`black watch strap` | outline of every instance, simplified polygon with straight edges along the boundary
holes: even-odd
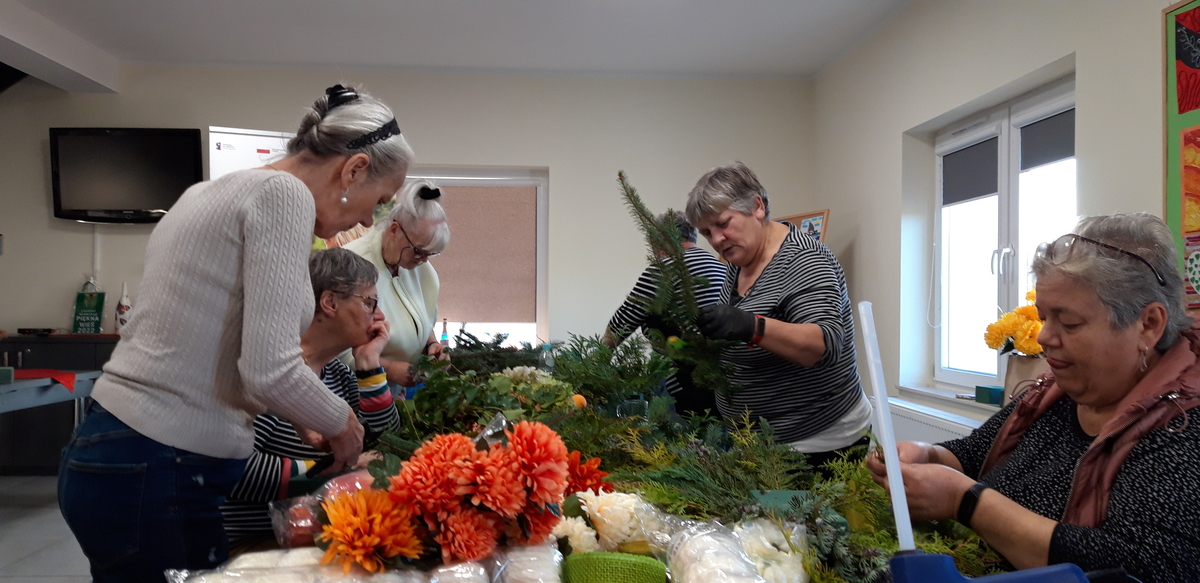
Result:
[[[958,508],[957,517],[957,521],[968,528],[971,526],[971,520],[976,509],[981,493],[989,487],[982,482],[978,482],[965,492]]]

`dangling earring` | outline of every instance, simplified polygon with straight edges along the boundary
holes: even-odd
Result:
[[[348,199],[346,196],[347,192],[348,194],[348,189],[344,189],[342,193],[343,196],[342,196],[340,200],[342,204],[344,204],[348,203]]]
[[[1142,359],[1140,370],[1141,372],[1145,372],[1149,369],[1147,358],[1148,348],[1142,348],[1140,351]]]

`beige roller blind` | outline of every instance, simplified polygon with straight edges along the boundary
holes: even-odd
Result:
[[[451,242],[444,253],[430,260],[440,276],[439,318],[455,322],[536,322],[537,190],[535,186],[443,186],[441,202],[447,214],[451,231]]]

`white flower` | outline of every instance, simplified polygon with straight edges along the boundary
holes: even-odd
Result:
[[[765,517],[753,520],[743,522],[734,526],[734,530],[741,542],[743,549],[756,566],[761,577],[768,583],[807,583],[808,579],[807,574],[803,567],[802,556],[805,545],[805,525],[787,522],[783,523],[783,528]],[[789,536],[785,537],[784,528]]]
[[[636,513],[646,504],[637,495],[615,492],[597,494],[591,491],[576,493],[576,495],[587,511],[599,537],[600,545],[604,550],[612,552],[617,550],[620,544],[633,541],[644,541],[645,537]]]
[[[556,538],[567,538],[571,546],[572,553],[581,553],[596,552],[601,550],[596,531],[589,527],[581,517],[564,517],[555,527],[552,533]]]
[[[536,385],[552,379],[551,375],[545,371],[529,366],[519,366],[505,369],[496,375],[507,377],[515,384],[523,383],[529,385]]]

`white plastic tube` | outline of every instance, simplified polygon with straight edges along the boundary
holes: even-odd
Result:
[[[864,301],[859,303],[860,323],[863,327],[867,360],[874,399],[874,410],[877,416],[874,432],[884,455],[900,551],[915,550],[915,545],[893,428],[887,392],[887,386],[883,373],[871,302]]]

